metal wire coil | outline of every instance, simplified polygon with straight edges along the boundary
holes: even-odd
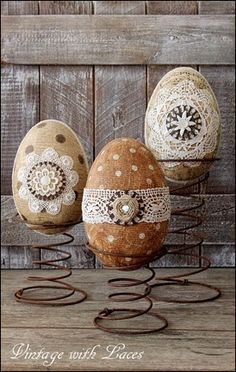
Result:
[[[136,334],[153,333],[162,330],[168,326],[168,321],[161,315],[156,312],[150,312],[153,305],[153,300],[157,302],[160,301],[160,296],[157,299],[152,292],[153,287],[170,286],[187,286],[189,285],[205,287],[213,293],[204,298],[183,299],[179,298],[177,299],[173,298],[161,299],[161,301],[177,303],[197,303],[215,300],[221,295],[220,289],[209,284],[186,279],[186,277],[205,271],[210,267],[211,263],[208,258],[199,254],[187,253],[188,250],[196,247],[200,247],[203,242],[203,237],[198,233],[191,230],[198,227],[203,223],[203,215],[196,215],[196,211],[203,207],[205,203],[204,199],[200,195],[200,185],[208,180],[209,172],[202,178],[194,181],[190,184],[185,184],[171,190],[170,194],[184,197],[189,199],[192,203],[190,206],[173,210],[170,215],[188,218],[189,223],[183,227],[171,229],[167,234],[180,234],[184,236],[184,243],[177,249],[168,249],[164,245],[159,252],[147,258],[147,263],[155,259],[159,259],[167,254],[172,255],[182,255],[188,257],[194,257],[204,262],[206,266],[189,271],[184,274],[180,274],[163,277],[155,277],[155,271],[149,267],[145,267],[152,273],[145,281],[131,278],[115,278],[108,281],[108,284],[114,287],[130,287],[145,284],[145,288],[144,293],[122,292],[109,294],[109,298],[119,302],[135,301],[143,299],[148,303],[148,307],[144,310],[125,308],[115,308],[111,309],[107,308],[99,312],[98,316],[95,317],[94,322],[95,326],[106,332],[121,334]],[[158,327],[154,327],[150,329],[132,329],[128,328],[124,329],[108,327],[103,325],[101,321],[113,321],[124,320],[141,316],[145,314],[157,318],[162,321],[162,325]],[[117,256],[117,253],[106,252],[98,248],[92,247],[87,243],[87,247],[95,253],[99,253],[104,255]],[[123,267],[107,267],[113,270],[135,270],[141,267],[141,265],[132,265]],[[198,195],[188,195],[188,187],[198,186]],[[212,162],[220,158],[213,159],[190,159],[190,161],[203,161]],[[185,240],[186,236],[194,238],[194,242],[187,244]],[[145,258],[145,255],[128,255],[133,258]],[[126,312],[127,314],[123,316],[114,316],[113,313]],[[161,160],[164,161],[176,161],[176,159],[172,160]],[[158,283],[149,283],[154,280]],[[125,255],[118,254],[121,258]],[[181,158],[177,161],[184,161]]]
[[[66,233],[62,233],[60,234],[67,238],[67,240],[49,244],[36,245],[32,245],[32,248],[46,251],[54,252],[61,255],[61,257],[53,259],[42,259],[33,261],[33,264],[44,265],[64,271],[65,273],[60,275],[44,276],[29,276],[27,279],[31,281],[46,282],[52,283],[53,284],[27,286],[16,291],[15,296],[18,302],[41,305],[54,306],[64,306],[77,304],[85,300],[87,296],[86,292],[64,281],[64,280],[72,275],[72,269],[59,262],[63,262],[71,258],[71,254],[57,247],[69,244],[74,241],[74,237],[70,234]],[[70,227],[76,224],[53,225],[38,224],[27,222],[34,230],[41,229],[46,229]],[[60,291],[64,291],[64,293],[60,295],[49,296],[45,297],[37,297],[37,291],[45,290]],[[34,296],[31,297],[27,292],[33,292]],[[75,299],[73,295],[77,295]],[[72,299],[66,300],[68,298]]]

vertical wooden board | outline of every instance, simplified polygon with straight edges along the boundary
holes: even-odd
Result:
[[[38,67],[4,65],[2,69],[1,79],[2,95],[1,126],[2,144],[2,158],[1,162],[2,176],[2,194],[11,194],[11,178],[13,163],[19,144],[27,132],[38,120]]]
[[[39,1],[39,10],[40,14],[59,14],[57,15],[64,14],[91,14],[92,12],[92,8],[93,6],[92,1]]]
[[[200,72],[203,74],[210,84],[215,94],[218,101],[221,117],[221,123],[222,127],[220,145],[218,155],[220,157],[219,161],[215,162],[210,171],[210,176],[206,192],[215,194],[226,193],[230,194],[235,192],[235,144],[234,140],[235,136],[235,124],[234,120],[235,116],[235,70],[233,66],[200,66]]]
[[[235,1],[199,1],[199,13],[202,14],[235,14]]]
[[[40,120],[51,118],[63,121],[73,129],[79,137],[88,159],[90,166],[93,160],[93,126],[93,67],[89,66],[40,66]],[[40,14],[92,14],[92,1],[44,1],[40,3]],[[90,267],[94,267],[94,255],[87,251],[83,242],[85,240],[82,226],[78,226],[83,237],[80,246],[76,246],[65,247],[72,256],[68,263],[73,267],[83,268]],[[42,252],[42,259],[50,259],[56,256],[52,253]]]
[[[10,267],[10,258],[9,247],[5,246],[1,246],[1,269],[9,269]]]
[[[211,267],[234,267],[235,265],[235,246],[234,244],[214,245],[216,244],[212,245],[203,245],[202,250],[202,255],[207,257],[210,259],[211,263]],[[201,263],[204,265],[204,262]]]
[[[152,15],[150,14],[156,15],[160,14],[164,15],[171,14],[176,15],[180,15],[197,14],[198,10],[198,6],[197,1],[147,1],[147,14]],[[166,73],[175,68],[180,66],[176,65],[160,65],[152,66],[152,65],[147,67],[147,99],[149,100],[157,84]],[[170,267],[199,266],[199,261],[198,259],[181,256],[169,256],[167,255],[160,260],[154,261],[152,264],[153,267]],[[198,247],[188,252],[190,253],[199,254],[199,249]],[[191,193],[198,193],[198,187],[191,188]],[[197,66],[192,66],[193,68],[197,68]],[[189,188],[186,192],[190,192]]]
[[[98,15],[101,14],[105,15],[106,14],[131,14],[136,15],[141,14],[145,14],[145,1],[94,1],[94,13]]]
[[[147,14],[156,14],[165,15],[167,14],[180,15],[197,14],[198,10],[198,1],[147,1]]]
[[[133,137],[143,141],[143,126],[146,107],[146,66],[105,66],[95,68],[95,156],[102,149],[105,144],[115,138],[122,137]],[[145,14],[145,1],[94,1],[94,12],[96,15],[115,14]],[[101,268],[102,266],[96,259],[96,267]]]
[[[78,66],[41,66],[40,71],[40,120],[49,119],[54,119],[62,121],[69,125],[76,133],[79,137],[83,146],[90,164],[92,163],[93,145],[93,80],[92,67],[86,66],[76,67]]]
[[[14,15],[18,14],[19,15],[33,15],[38,14],[38,1],[1,1],[1,14],[4,15]]]
[[[2,144],[2,158],[1,162],[2,178],[2,194],[12,194],[11,183],[11,176],[14,159],[19,145],[21,141],[31,127],[38,122],[38,86],[39,82],[38,67],[22,66],[15,66],[10,65],[6,66],[2,66],[2,74],[1,78],[2,96],[1,126]],[[24,256],[20,250],[15,257],[14,266],[15,268],[17,265],[17,258],[20,266]],[[12,251],[9,252],[10,259],[12,255]],[[11,259],[9,263],[11,268],[12,263]]]
[[[133,137],[137,139],[143,140],[143,128],[146,105],[146,81],[145,68],[138,66],[127,67],[113,66],[95,67],[95,144],[96,154],[100,151],[102,147],[114,138],[125,137]]]
[[[39,265],[34,265],[32,261],[40,259],[39,258],[39,251],[29,246],[22,247],[16,246],[10,246],[9,248],[8,246],[9,254],[9,265],[11,269],[17,269],[21,268],[22,269],[39,268]]]
[[[39,115],[39,71],[37,66],[25,66],[10,65],[1,67],[2,108],[1,113],[2,155],[1,169],[2,173],[2,194],[11,194],[11,175],[14,158],[18,147],[21,141],[29,129],[38,121]],[[32,259],[23,249],[15,250],[16,247],[1,247],[1,268],[21,268],[25,266],[30,267]],[[1,1],[1,15],[34,15],[38,14],[38,1]],[[39,252],[34,252],[34,258],[39,259]]]

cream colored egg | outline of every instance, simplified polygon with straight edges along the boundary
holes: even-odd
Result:
[[[62,232],[66,230],[81,219],[81,206],[83,189],[86,183],[88,171],[88,166],[86,157],[81,144],[75,132],[68,126],[62,122],[55,120],[45,120],[40,122],[30,129],[22,141],[17,152],[13,168],[12,179],[12,186],[14,201],[18,212],[21,217],[29,227],[36,231],[47,234],[54,234]]]
[[[170,161],[161,163],[166,179],[176,182],[177,181],[187,182],[198,178],[202,175],[207,172],[212,162],[208,159],[215,159],[218,148],[220,137],[220,115],[217,100],[207,80],[197,71],[188,67],[180,67],[172,70],[165,75],[157,85],[150,99],[146,113],[145,122],[145,142],[147,146],[153,153],[157,160],[168,160]]]
[[[96,158],[90,170],[83,198],[83,218],[85,222],[85,228],[90,246],[93,248],[98,258],[104,265],[109,266],[123,267],[141,265],[151,260],[160,249],[166,234],[170,215],[169,190],[166,184],[162,170],[152,153],[139,141],[129,138],[121,138],[112,141],[106,145]]]

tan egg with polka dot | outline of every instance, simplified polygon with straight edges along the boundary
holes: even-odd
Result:
[[[112,141],[105,146],[96,158],[90,170],[83,198],[83,218],[85,222],[85,228],[90,246],[95,252],[99,260],[105,265],[111,267],[134,267],[152,261],[162,245],[166,235],[169,219],[170,208],[169,203],[169,191],[162,170],[152,153],[139,141],[129,138],[120,138]],[[166,192],[164,202],[161,197],[155,200],[148,194],[159,189]],[[155,209],[165,209],[165,215],[160,221],[155,219]],[[148,208],[154,220],[150,223],[143,219]],[[132,214],[128,215],[131,209]]]
[[[18,212],[22,220],[32,229],[38,232],[50,235],[60,233],[66,230],[81,219],[81,210],[82,194],[86,183],[88,172],[88,163],[82,146],[75,132],[67,125],[62,122],[55,120],[44,120],[33,126],[23,139],[16,154],[12,176],[12,186],[14,201]]]
[[[180,67],[170,71],[160,80],[151,96],[147,109],[145,119],[145,142],[147,146],[154,154],[157,160],[164,160],[161,164],[165,175],[167,179],[173,182],[178,182],[187,183],[200,177],[207,172],[217,154],[220,138],[221,127],[219,107],[214,92],[204,76],[194,69],[189,67]]]

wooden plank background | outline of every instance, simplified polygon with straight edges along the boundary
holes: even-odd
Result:
[[[39,253],[29,247],[33,243],[46,241],[43,236],[30,231],[27,227],[17,222],[11,188],[12,165],[19,144],[29,129],[39,121],[48,118],[61,120],[70,125],[80,137],[90,163],[105,144],[114,138],[124,136],[133,137],[143,141],[143,127],[146,105],[157,83],[165,73],[179,65],[190,65],[202,72],[213,88],[219,103],[222,119],[222,134],[219,155],[221,160],[212,166],[209,180],[200,191],[206,196],[206,221],[201,228],[205,236],[204,244],[193,252],[201,252],[210,257],[214,266],[234,266],[234,195],[235,191],[234,154],[235,145],[233,140],[235,131],[234,114],[235,107],[234,98],[235,77],[234,72],[234,1],[1,1],[1,9],[3,17],[2,28],[2,212],[2,268],[32,268],[32,259],[39,258]],[[86,250],[83,226],[73,228],[75,243],[65,248],[72,253],[71,263],[73,267],[86,268],[100,267],[93,255]],[[171,257],[153,263],[153,267],[164,266],[199,266],[198,260]],[[56,36],[50,37],[50,30],[60,24],[60,29],[73,30],[62,37]],[[169,236],[166,244],[181,244],[181,239]],[[179,197],[172,201],[178,206],[183,202]],[[84,44],[83,53],[78,53],[81,40]],[[73,52],[65,53],[65,45],[69,49],[73,43]],[[173,219],[173,225],[184,223]],[[97,43],[96,48],[90,48],[93,41]],[[105,45],[107,53],[101,53]]]

